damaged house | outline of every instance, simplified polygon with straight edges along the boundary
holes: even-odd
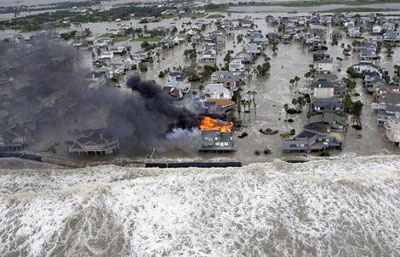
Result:
[[[199,149],[200,152],[212,152],[219,153],[230,152],[234,152],[234,145],[233,141],[232,136],[233,123],[231,122],[223,121],[218,119],[214,119],[209,117],[204,117],[201,122],[199,127],[201,131],[201,145]]]
[[[282,148],[283,152],[305,152],[309,153],[315,151],[324,151],[330,149],[342,149],[346,132],[346,120],[332,112],[327,112],[322,114],[316,115],[311,117],[308,124],[304,127],[302,132],[293,138],[283,141]]]
[[[21,151],[25,149],[26,143],[25,131],[20,127],[16,126],[11,129],[4,129],[0,130],[0,152],[8,152]]]
[[[119,149],[120,145],[119,143],[119,139],[110,135],[104,128],[99,130],[91,130],[86,132],[84,136],[74,140],[70,141],[66,141],[65,143],[67,147],[67,152],[69,153],[83,155],[92,155],[90,154],[98,155],[98,154],[102,155],[106,155],[116,153]]]

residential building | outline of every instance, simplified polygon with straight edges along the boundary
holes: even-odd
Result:
[[[225,88],[224,85],[219,83],[220,84],[210,84],[206,85],[203,91],[204,95],[207,100],[209,98],[214,99],[231,99],[232,97],[232,95],[229,89]]]
[[[387,121],[385,122],[384,126],[386,130],[385,133],[386,138],[394,144],[400,146],[400,113],[398,113],[394,116],[389,117]]]
[[[233,59],[229,64],[229,71],[234,72],[232,73],[239,72],[244,72],[245,70],[245,65],[243,64],[241,60],[237,59]]]
[[[322,59],[314,62],[314,68],[317,72],[321,73],[325,73],[330,74],[333,70],[333,58],[325,58],[327,59]]]
[[[311,90],[311,94],[310,94],[312,99],[315,98],[323,99],[330,98],[334,97],[334,89],[335,89],[332,83],[328,81],[315,81],[317,82],[313,82],[310,86]]]
[[[346,135],[346,123],[344,119],[332,112],[328,112],[323,114],[317,115],[311,117],[308,124],[304,127],[302,132],[293,138],[292,139],[284,140],[282,146],[282,150],[285,152],[305,152],[309,153],[315,151],[324,151],[330,149],[341,149],[343,148],[345,133]]]
[[[229,99],[216,99],[208,98],[204,103],[204,107],[206,111],[206,113],[211,114],[219,114],[221,115],[226,113],[227,112],[232,111],[236,109],[236,105],[235,102]]]
[[[169,73],[167,83],[167,87],[178,89],[180,91],[184,94],[186,94],[190,92],[191,88],[191,84],[188,79],[183,72],[177,71],[173,71]]]
[[[212,83],[219,84],[219,83],[223,84],[223,86],[231,91],[237,91],[240,87],[240,77],[232,72],[233,71],[216,71],[211,75],[211,79]]]
[[[311,102],[309,106],[310,112],[324,113],[325,112],[342,112],[343,110],[343,103],[341,100],[334,96],[335,97],[325,98],[318,98],[314,97]]]
[[[95,154],[106,155],[114,153],[118,151],[119,147],[119,142],[118,138],[111,136],[108,131],[102,129],[97,130],[92,130],[86,131],[85,135],[77,139],[65,142],[67,147],[67,152],[74,154],[86,154],[84,155]]]
[[[367,72],[379,72],[380,67],[376,65],[372,62],[368,61],[362,61],[357,64],[352,65],[354,71],[360,74]]]
[[[22,127],[18,126],[16,126],[10,129],[1,129],[0,132],[0,152],[9,152],[20,151],[24,150],[27,143],[25,132]]]
[[[232,132],[225,132],[210,130],[202,130],[201,133],[201,145],[199,149],[200,152],[231,152],[235,151],[232,136]]]

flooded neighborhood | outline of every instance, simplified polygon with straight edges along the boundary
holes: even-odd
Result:
[[[399,256],[400,250],[400,50],[400,0],[257,0],[253,1],[185,0],[151,1],[119,0],[0,0],[0,257],[76,256],[344,256]]]
[[[69,18],[63,18],[64,26],[26,32],[5,28],[1,35],[4,41],[27,45],[42,37],[48,37],[77,50],[81,67],[86,74],[88,87],[94,89],[105,88],[124,93],[131,91],[127,84],[131,76],[140,76],[141,80],[153,83],[168,100],[172,108],[187,109],[195,114],[191,126],[183,128],[171,121],[170,127],[157,135],[173,142],[144,144],[120,149],[120,143],[125,140],[113,134],[107,126],[108,116],[87,117],[89,125],[81,125],[80,132],[63,131],[69,135],[66,140],[60,133],[40,135],[21,125],[30,121],[20,121],[12,116],[20,114],[6,111],[2,114],[3,152],[23,152],[89,161],[108,160],[123,158],[134,160],[223,160],[247,163],[268,161],[276,158],[293,161],[301,161],[329,156],[356,156],[399,153],[400,130],[398,112],[400,97],[398,87],[399,55],[396,44],[400,41],[397,12],[329,12],[321,6],[286,11],[278,6],[232,6],[223,11],[212,11],[221,7],[212,3],[162,3],[157,5],[148,4],[141,7],[158,9],[159,16],[132,15],[105,22],[69,23]],[[12,87],[15,82],[2,76],[2,88]],[[91,7],[72,7],[74,12],[92,13]],[[127,3],[104,4],[111,10]],[[7,107],[13,90],[10,91],[2,105]],[[395,3],[388,8],[397,8]],[[343,7],[331,5],[335,9]]]

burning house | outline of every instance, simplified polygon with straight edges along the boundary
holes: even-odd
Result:
[[[88,131],[87,134],[82,137],[75,140],[65,142],[67,147],[67,152],[69,153],[83,155],[88,155],[92,154],[97,155],[97,154],[101,155],[105,155],[112,154],[118,151],[119,147],[119,139],[110,135],[107,131],[103,130],[96,130],[94,131]]]
[[[231,122],[226,122],[218,119],[214,119],[210,117],[204,117],[201,122],[199,126],[201,130],[201,145],[199,149],[200,152],[217,152],[215,153],[231,152],[235,151],[234,149],[234,145],[232,137],[233,123]]]

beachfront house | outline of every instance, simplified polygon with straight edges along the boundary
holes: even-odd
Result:
[[[321,152],[330,149],[342,149],[344,143],[344,139],[346,132],[346,123],[344,119],[332,112],[328,112],[318,115],[312,116],[309,121],[309,123],[304,127],[302,132],[293,138],[289,139],[283,141],[282,148],[283,152],[305,152],[309,153],[315,151]]]

